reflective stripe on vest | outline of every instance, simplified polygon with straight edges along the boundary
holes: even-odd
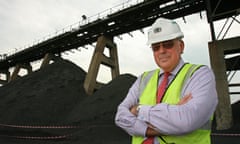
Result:
[[[187,81],[193,74],[197,69],[201,67],[201,65],[185,64],[179,71],[176,76],[169,85],[165,93],[162,101],[165,103],[176,105],[180,100],[181,94],[182,87],[183,88]],[[158,79],[160,70],[158,69],[149,72],[145,72],[142,76],[142,77],[139,89],[141,93],[141,95],[139,101],[140,104],[149,105],[155,105],[156,103],[156,95],[158,84]],[[210,144],[210,138],[211,120],[209,120],[206,124],[199,129],[192,132],[192,133],[181,136],[162,136],[165,141],[169,143],[182,144]],[[132,144],[141,144],[143,140],[143,137],[136,136],[132,136]],[[164,143],[160,138],[158,139],[161,144]]]

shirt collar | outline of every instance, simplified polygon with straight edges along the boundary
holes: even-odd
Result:
[[[184,62],[182,58],[181,58],[178,64],[173,71],[170,72],[172,76],[173,74],[175,76],[184,64]],[[160,67],[160,71],[159,76],[161,76],[164,72]]]

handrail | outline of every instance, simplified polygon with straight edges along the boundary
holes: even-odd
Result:
[[[43,42],[51,38],[56,37],[67,32],[78,30],[80,27],[81,26],[86,25],[95,21],[99,19],[103,19],[107,18],[107,16],[122,10],[130,7],[137,4],[144,2],[144,0],[128,0],[115,6],[100,12],[94,15],[87,17],[84,16],[86,15],[83,15],[84,17],[79,21],[67,26],[62,28],[63,29],[58,30],[55,32],[47,35],[41,38],[42,39],[35,40],[30,44],[28,44],[22,47],[18,48],[11,49],[11,51],[3,54],[0,54],[0,60],[5,60],[7,56],[9,56],[13,55],[18,52],[22,51],[28,48]]]

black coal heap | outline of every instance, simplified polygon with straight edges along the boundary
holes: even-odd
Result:
[[[121,75],[110,82],[94,93],[93,95],[89,96],[84,92],[83,84],[86,74],[86,72],[74,64],[66,60],[61,59],[43,68],[28,75],[11,82],[1,87],[0,88],[0,142],[5,144],[20,143],[59,143],[70,144],[74,143],[83,144],[100,144],[102,143],[107,144],[130,143],[130,137],[114,124],[114,118],[118,104],[121,102],[126,95],[129,88],[136,79],[136,77],[129,74]]]
[[[71,62],[66,60],[61,59],[45,67],[28,75],[13,81],[1,87],[0,88],[0,143],[7,144],[92,144],[127,144],[131,143],[130,136],[114,124],[114,118],[118,105],[126,95],[132,83],[136,80],[135,76],[128,74],[121,75],[114,79],[90,96],[86,95],[83,85],[86,76],[86,72]],[[212,144],[229,144],[239,144],[239,131],[240,127],[239,120],[239,113],[240,103],[237,103],[232,106],[233,112],[234,124],[230,129],[221,131],[217,130],[215,121],[213,122],[212,135]]]

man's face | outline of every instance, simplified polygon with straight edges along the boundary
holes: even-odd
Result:
[[[170,72],[176,67],[179,62],[182,52],[183,54],[184,47],[184,43],[182,40],[178,39],[173,39],[175,40],[163,41],[165,42],[156,43],[151,45],[153,52],[154,57],[156,64],[166,72]]]

